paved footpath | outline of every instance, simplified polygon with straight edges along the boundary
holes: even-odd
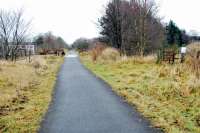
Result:
[[[52,102],[39,130],[39,133],[158,133],[162,132],[157,129],[151,127],[148,121],[141,117],[137,111],[125,103],[121,99],[112,92],[110,87],[106,83],[101,80],[97,78],[87,70],[84,67],[80,62],[78,57],[72,55],[68,55],[65,59],[65,61],[59,73]]]

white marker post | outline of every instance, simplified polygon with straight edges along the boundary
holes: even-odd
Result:
[[[185,56],[187,51],[187,48],[185,47],[181,47],[181,63],[185,62],[184,61]]]
[[[181,54],[186,54],[187,50],[187,48],[185,47],[181,47]]]

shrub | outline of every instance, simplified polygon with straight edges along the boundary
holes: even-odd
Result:
[[[103,51],[106,47],[103,45],[98,44],[91,50],[91,54],[92,60],[93,62],[97,60],[100,55],[101,55]]]
[[[120,54],[118,50],[114,48],[107,48],[104,50],[103,51],[101,55],[101,59],[105,61],[115,61],[120,58]]]

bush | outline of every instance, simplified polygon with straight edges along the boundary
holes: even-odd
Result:
[[[101,55],[101,59],[105,61],[115,61],[120,58],[120,54],[118,50],[114,48],[107,48],[104,50],[103,51]]]
[[[106,47],[103,45],[97,45],[91,50],[91,54],[92,60],[93,62],[97,60],[100,55],[101,55],[103,51]]]

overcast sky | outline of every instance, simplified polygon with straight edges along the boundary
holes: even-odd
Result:
[[[90,38],[98,36],[98,29],[96,25],[97,19],[101,16],[103,12],[104,7],[109,0],[0,0],[0,8],[9,10],[10,9],[16,9],[23,8],[25,11],[25,15],[27,19],[32,19],[32,28],[33,34],[42,33],[52,31],[54,35],[58,35],[64,38],[66,42],[71,43],[76,39],[80,37],[85,37]],[[195,30],[200,32],[200,18],[199,14],[200,10],[199,6],[200,4],[200,0],[156,0],[159,6],[160,13],[159,11],[160,16],[164,17],[163,21],[167,22],[171,19],[175,21],[177,25],[181,28],[186,29],[186,31]]]

